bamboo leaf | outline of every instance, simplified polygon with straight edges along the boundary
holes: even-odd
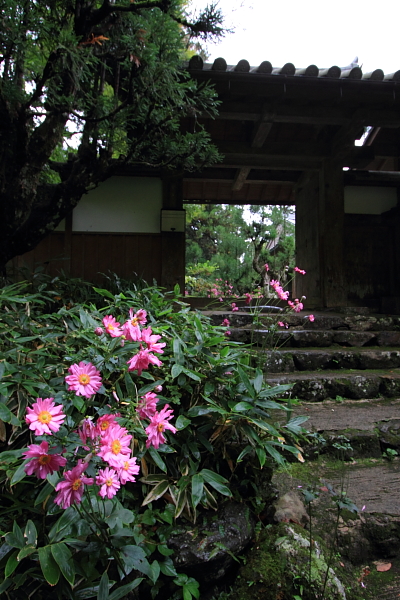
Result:
[[[53,586],[57,584],[60,576],[60,570],[56,562],[53,557],[50,546],[46,546],[38,549],[39,559],[40,565],[44,576],[49,585]]]

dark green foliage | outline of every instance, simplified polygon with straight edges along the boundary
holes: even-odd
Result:
[[[266,388],[261,372],[247,366],[248,359],[239,346],[225,339],[223,328],[211,326],[208,319],[190,311],[173,293],[165,295],[155,287],[132,288],[115,294],[107,290],[94,290],[98,299],[92,304],[74,304],[69,291],[64,290],[70,302],[63,304],[58,293],[40,283],[40,291],[30,284],[20,283],[1,289],[0,333],[1,337],[0,382],[1,430],[0,476],[1,494],[0,527],[5,535],[0,561],[3,577],[0,592],[7,591],[10,600],[19,600],[33,594],[36,600],[72,598],[121,598],[137,587],[142,599],[171,585],[171,594],[182,594],[185,599],[199,596],[197,582],[176,570],[167,544],[180,519],[195,523],[205,511],[216,510],[225,499],[236,496],[258,512],[263,509],[258,488],[261,474],[276,462],[284,462],[282,452],[298,456],[299,450],[293,443],[304,434],[286,403],[274,399],[288,387]],[[141,465],[140,481],[123,486],[116,497],[102,501],[95,490],[86,492],[81,503],[62,510],[54,503],[55,487],[61,476],[56,472],[41,481],[25,474],[22,451],[35,440],[25,424],[26,408],[38,398],[56,398],[67,416],[65,424],[48,440],[66,450],[69,470],[76,460],[88,456],[76,433],[82,419],[118,411],[120,423],[134,436],[134,453]],[[113,315],[122,323],[130,309],[146,309],[153,332],[162,336],[166,344],[161,365],[145,370],[140,377],[134,372],[128,373],[127,359],[137,352],[139,343],[94,334],[104,315]],[[167,403],[174,409],[175,436],[166,431],[167,442],[157,449],[146,446],[145,426],[136,411],[139,397],[159,385],[164,386],[159,396],[160,407]],[[94,397],[85,398],[67,390],[64,379],[69,365],[89,360],[101,371],[103,386]],[[270,409],[282,409],[287,416],[282,425],[275,425],[269,414]],[[90,460],[96,465],[99,459],[94,455]]]
[[[192,24],[181,0],[145,0],[136,2],[100,0],[1,0],[0,69],[0,114],[2,125],[0,136],[0,267],[2,271],[9,259],[32,248],[74,208],[84,193],[128,165],[143,165],[164,168],[194,169],[215,161],[218,153],[200,124],[192,132],[181,133],[179,119],[206,111],[215,115],[217,104],[214,92],[206,85],[197,85],[182,67],[186,49],[192,39],[222,34],[220,11],[214,6],[205,9]]]

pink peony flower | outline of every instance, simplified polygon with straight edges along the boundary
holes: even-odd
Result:
[[[64,472],[64,480],[58,483],[55,489],[58,493],[54,501],[58,505],[65,509],[75,503],[80,504],[84,489],[84,485],[92,485],[94,482],[93,478],[89,478],[82,475],[89,464],[79,460],[77,465],[72,470]]]
[[[233,312],[238,311],[239,309],[236,305],[236,303],[232,303],[231,306],[232,313]]]
[[[113,414],[106,414],[98,418],[96,425],[96,430],[97,428],[98,435],[102,436],[107,434],[107,432],[110,426],[115,423],[115,421],[116,417],[120,416],[119,413]]]
[[[35,474],[40,479],[46,479],[47,475],[56,471],[61,467],[65,466],[67,459],[60,455],[48,453],[49,445],[47,441],[42,441],[40,445],[34,444],[28,446],[28,450],[22,454],[27,458],[31,458],[30,462],[25,465],[24,469],[27,475]]]
[[[173,410],[169,409],[169,405],[167,403],[162,410],[154,414],[149,425],[145,430],[148,437],[146,444],[147,449],[152,445],[156,449],[158,449],[160,444],[164,444],[166,440],[163,433],[166,429],[170,430],[172,433],[176,433],[177,429],[168,422],[173,416]]]
[[[230,321],[226,318],[222,321],[221,325],[223,326],[227,326],[227,328],[230,324]]]
[[[156,411],[156,405],[158,401],[158,398],[156,394],[152,392],[149,392],[142,396],[136,409],[141,419],[148,419],[150,420]]]
[[[122,465],[118,470],[118,475],[122,484],[125,485],[128,481],[132,482],[136,481],[134,476],[138,474],[140,469],[139,465],[136,464],[136,457],[132,457],[124,461]]]
[[[123,461],[126,460],[128,455],[130,455],[130,444],[132,437],[125,428],[121,427],[116,423],[112,423],[109,427],[106,434],[101,440],[102,445],[98,455],[99,456],[112,467],[120,468]]]
[[[159,385],[154,388],[154,389],[157,393],[161,393],[163,388],[162,385]]]
[[[83,444],[86,444],[87,439],[94,440],[98,437],[99,433],[96,426],[91,418],[86,418],[82,420],[82,421],[78,430],[78,434]],[[84,448],[87,449],[89,448]]]
[[[71,375],[65,376],[65,382],[69,385],[68,390],[74,390],[77,396],[84,396],[88,398],[95,394],[100,388],[102,384],[100,373],[90,362],[86,363],[82,361],[78,364],[71,365],[68,370]]]
[[[310,314],[309,316],[308,314],[308,318],[310,322],[314,322],[315,318],[314,315]]]
[[[114,317],[110,315],[108,315],[104,317],[102,321],[106,331],[108,332],[111,337],[120,337],[124,334],[120,326],[120,323],[116,321]]]
[[[294,271],[300,274],[305,275],[306,273],[306,271],[301,269],[300,269],[296,266],[294,269]]]
[[[266,272],[270,271],[269,270],[269,266],[270,265],[266,264],[264,266]]]
[[[139,324],[142,325],[146,324],[147,320],[147,311],[143,309],[139,309],[134,315],[133,318],[136,319]],[[130,316],[132,311],[133,313],[133,309],[130,309]]]
[[[283,327],[285,327],[285,324],[283,322],[279,321],[278,324],[278,326]]]
[[[59,430],[64,421],[65,416],[62,412],[62,405],[55,405],[52,398],[40,399],[42,398],[37,398],[37,402],[32,405],[32,408],[28,407],[25,419],[29,425],[29,429],[33,430],[36,435],[51,435]]]
[[[153,364],[157,366],[161,366],[162,362],[146,348],[147,349],[142,349],[127,362],[129,366],[128,371],[132,371],[137,370],[140,377],[142,371],[148,369],[149,364]]]
[[[104,469],[100,469],[96,478],[96,484],[101,486],[99,493],[100,496],[104,498],[106,495],[109,500],[115,495],[120,488],[120,482],[117,475],[116,471],[111,468],[107,467]]]
[[[250,304],[253,297],[252,294],[248,293],[245,293],[245,298],[246,296],[245,301],[246,305],[249,305]]]
[[[141,335],[141,340],[146,344],[147,348],[150,352],[163,353],[165,351],[161,349],[167,344],[164,342],[159,344],[158,341],[162,337],[159,335],[152,335],[152,330],[150,327],[142,330]]]
[[[303,310],[303,303],[299,302],[298,301],[294,307],[294,311],[297,312],[301,312],[299,311]]]
[[[228,330],[224,332],[225,337],[226,336],[230,336],[231,334],[231,332],[232,331]]]

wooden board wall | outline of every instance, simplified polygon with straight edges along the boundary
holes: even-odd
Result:
[[[161,282],[161,234],[103,233],[72,233],[70,256],[66,254],[66,245],[63,232],[53,232],[33,250],[12,260],[9,267],[14,268],[28,267],[31,271],[42,264],[46,273],[53,276],[58,275],[62,270],[74,277],[79,277],[94,283],[100,283],[105,279],[101,273],[109,274],[110,272],[118,274],[122,278],[130,280],[140,278],[144,279],[150,284],[155,280]]]

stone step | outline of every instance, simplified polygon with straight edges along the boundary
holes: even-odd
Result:
[[[283,384],[293,384],[291,390],[286,393],[286,397],[290,397],[315,402],[327,399],[345,398],[359,400],[365,398],[378,398],[382,397],[393,398],[400,395],[400,369],[387,370],[381,369],[370,371],[355,370],[347,371],[302,372],[290,373],[268,373],[265,377],[265,381],[272,386]]]
[[[400,398],[386,399],[343,400],[339,401],[328,400],[318,403],[302,402],[294,408],[294,415],[308,416],[308,420],[303,424],[308,430],[319,435],[305,447],[305,453],[308,458],[315,458],[326,454],[338,456],[347,460],[362,458],[381,458],[388,448],[393,449],[400,454]],[[278,420],[282,420],[281,415],[273,414]],[[342,442],[344,452],[338,447]],[[350,444],[350,448],[345,449],[346,444]]]
[[[400,333],[400,315],[364,314],[349,314],[318,312],[313,313],[314,317],[313,323],[309,319],[310,311],[302,311],[299,313],[287,313],[283,311],[279,313],[252,313],[241,309],[238,311],[231,311],[227,310],[215,311],[203,311],[203,314],[209,317],[214,325],[221,325],[224,319],[228,319],[230,323],[231,328],[243,327],[256,322],[265,324],[266,327],[270,324],[275,324],[280,321],[286,324],[290,329],[304,329],[313,331],[320,330],[348,331],[361,332],[369,332],[392,331]]]
[[[266,329],[252,329],[248,327],[234,328],[230,327],[230,339],[233,341],[256,345],[269,348],[274,347],[280,348],[281,346],[297,348],[312,347],[328,347],[335,345],[349,347],[380,346],[387,346],[400,347],[400,331],[361,331],[311,330],[299,329],[278,331],[271,335],[271,332]]]
[[[391,369],[400,368],[400,349],[364,348],[345,348],[332,348],[288,349],[281,349],[277,351],[264,351],[259,353],[260,357],[265,358],[264,369],[267,373],[277,373],[303,371],[353,369],[362,370]]]

